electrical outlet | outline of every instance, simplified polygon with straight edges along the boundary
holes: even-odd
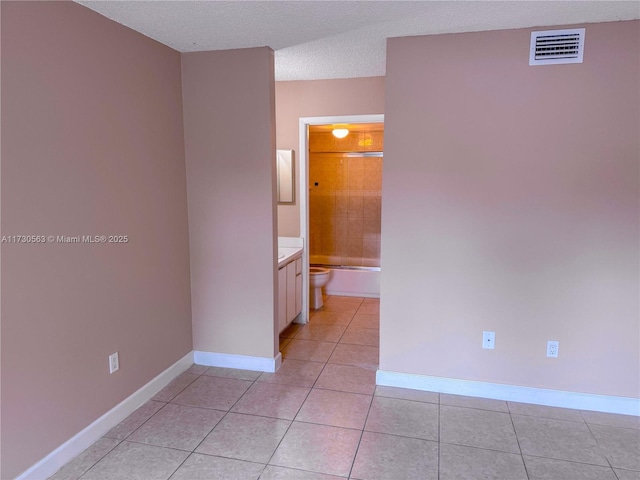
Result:
[[[495,345],[495,332],[493,332],[483,331],[483,349],[494,349]]]
[[[119,361],[118,352],[112,353],[114,354],[109,355],[109,373],[112,374],[119,370]]]
[[[559,343],[558,341],[548,341],[547,344],[547,357],[558,358]]]

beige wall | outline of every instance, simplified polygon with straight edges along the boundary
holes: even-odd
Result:
[[[276,82],[276,104],[277,148],[296,150],[296,172],[300,172],[299,159],[299,118],[304,117],[380,114],[384,112],[384,77],[368,77],[364,78],[327,80]],[[300,237],[300,182],[296,179],[296,205],[278,205],[278,235]]]
[[[391,39],[388,44],[386,88],[382,221],[381,370],[636,398],[640,396],[639,250],[640,21],[587,25],[583,64],[528,67],[529,29]],[[481,350],[482,330],[496,331],[496,350]],[[546,340],[559,340],[559,359],[545,358]]]
[[[2,2],[1,36],[2,48],[2,235],[129,235],[127,244],[2,244],[2,462],[1,479],[11,479],[38,461],[192,350],[191,331],[186,185],[183,147],[180,54],[72,2]],[[108,355],[116,351],[120,353],[120,371],[108,374]]]
[[[277,353],[275,320],[277,273],[276,265],[275,142],[273,51],[261,48],[182,54],[185,140],[190,238],[194,349],[199,351],[273,358]]]

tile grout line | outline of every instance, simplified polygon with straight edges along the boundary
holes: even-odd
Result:
[[[314,381],[310,388],[306,387],[304,388],[309,388],[309,390],[298,408],[285,432],[281,438],[273,452],[267,461],[267,465],[270,465],[273,458],[278,449],[294,423],[296,418],[300,412],[305,403],[308,399],[318,379],[326,367],[327,362],[323,362],[323,366],[320,372]],[[313,317],[317,310],[310,315],[309,320],[305,326],[310,324]],[[296,338],[297,336],[304,327],[304,326],[296,332],[293,338]]]
[[[347,477],[351,478],[359,450],[365,430],[367,421],[370,413],[372,404],[375,397],[375,385],[374,390],[370,400],[369,406],[362,429],[360,431],[360,436],[355,450],[354,455]],[[337,342],[335,349],[340,344],[347,344],[342,342],[343,338],[356,315],[359,309],[362,305],[364,300],[361,300],[358,306],[348,322],[346,324],[345,328]],[[354,393],[352,392],[345,392],[348,393]],[[327,365],[329,362],[327,359]],[[315,382],[314,385],[315,388]]]
[[[440,464],[442,452],[441,433],[441,423],[442,425],[441,416],[441,396],[438,392],[438,405],[437,403],[438,409],[438,447],[437,470],[437,476],[438,480],[440,480]]]
[[[360,447],[364,434],[369,415],[371,411],[372,404],[375,397],[375,388],[370,401],[369,406],[361,432],[357,447],[356,448],[353,459],[351,463],[351,467],[349,471],[348,478],[351,478]]]
[[[77,480],[81,478],[87,473],[99,462],[103,459],[123,442],[125,440],[111,439],[119,442],[115,445],[97,460],[94,462],[85,470],[77,477]],[[54,478],[64,467],[68,465],[81,455],[92,446],[99,440],[103,438],[107,438],[112,439],[109,437],[105,437],[103,436],[78,455],[64,465],[60,468],[52,475],[48,478]]]
[[[145,420],[137,427],[135,428],[129,433],[121,439],[106,436],[108,432],[100,438],[110,438],[120,440],[121,443],[126,440],[130,437],[147,423],[152,418],[166,407],[170,402],[164,402],[153,400],[149,400],[139,407],[121,422],[118,425],[123,422],[139,409],[146,404],[152,401],[165,404],[156,411]]]
[[[609,458],[604,451],[600,445],[597,438],[588,424],[585,420],[585,424],[589,433],[593,439],[597,447],[599,452],[604,458],[607,462],[609,466],[614,473],[615,476],[618,477],[617,472],[616,474],[613,466]]]
[[[303,387],[305,388],[309,388],[309,390],[298,408],[284,434],[281,438],[273,452],[266,464],[269,465],[278,449],[291,428],[294,422],[300,411],[308,399],[318,379],[324,370],[328,362],[322,362],[324,363],[322,368],[311,387]],[[310,325],[313,314],[310,317],[309,322],[305,325]],[[297,331],[294,339],[302,329],[302,328]],[[284,364],[284,358],[283,361]]]
[[[171,475],[168,480],[172,477],[183,464],[194,454],[196,454],[196,451],[213,431],[227,416],[239,401],[240,401],[253,385],[255,385],[260,375],[255,378],[247,388],[229,408],[228,410],[224,411],[224,415],[219,419],[211,429],[193,449],[185,459],[175,471]],[[203,373],[210,369],[208,368],[202,373],[198,377],[205,375]],[[222,412],[224,410],[214,409],[208,409],[211,410],[216,410]],[[232,377],[216,377],[219,378],[234,378]],[[235,379],[238,380],[244,380],[242,379]],[[196,408],[202,408],[200,407],[193,407]],[[260,463],[258,462],[251,462],[254,463]],[[225,457],[219,457],[222,458],[227,458]]]
[[[196,451],[200,446],[213,431],[226,417],[230,410],[240,398],[242,398],[244,395],[255,382],[255,380],[251,384],[232,406],[224,414],[216,423],[207,434],[205,434],[201,441],[197,443],[197,444],[185,459],[168,478],[167,480],[170,480],[174,476],[178,469],[182,467],[186,462]]]
[[[314,381],[304,400],[301,404],[285,433],[278,443],[276,448],[269,459],[267,465],[269,465],[275,454],[296,419],[312,392],[316,387],[318,381],[329,363],[329,360],[347,329],[356,313],[355,312],[347,323],[343,332],[338,340],[335,344],[329,356],[325,362],[322,362],[323,366],[320,372]],[[350,477],[357,453],[357,450],[360,444],[364,430],[364,425],[362,430],[360,430],[360,437],[349,472],[348,477]],[[316,424],[312,422],[306,422],[298,421],[298,423],[302,423],[325,426],[330,426],[325,424]],[[333,343],[335,342],[327,342],[324,340],[302,339],[300,340],[317,341],[328,343]],[[311,324],[313,316],[312,314],[307,325]],[[295,339],[302,329],[301,327],[294,337]],[[369,405],[369,411],[373,400],[373,395]],[[333,391],[328,389],[323,389],[317,388],[317,390],[326,390]],[[349,392],[340,392],[344,394]],[[355,428],[350,430],[356,430]],[[317,309],[314,314],[318,311]],[[365,423],[366,425],[366,418]],[[367,415],[368,416],[368,410]]]
[[[640,471],[640,470],[634,470],[626,468],[617,467],[613,467],[610,465],[604,465],[595,463],[591,463],[583,461],[571,460],[564,459],[552,457],[538,455],[528,454],[527,456],[529,457],[541,459],[551,460],[568,463],[596,467],[605,468],[609,467],[613,470],[616,468],[623,470],[630,471],[635,473]],[[471,448],[477,448],[476,446]]]
[[[511,411],[511,407],[509,406],[509,402],[506,402],[509,418],[511,423],[518,447],[520,453],[520,457],[527,479],[531,478],[530,477],[521,447],[520,442],[514,420],[513,419],[513,415]]]
[[[119,441],[117,445],[116,445],[97,461],[78,478],[81,478],[87,474],[100,461],[105,458],[107,454],[111,453],[112,451],[123,443],[137,431],[141,428],[152,418],[161,411],[169,404],[176,405],[181,405],[171,403],[174,399],[196,381],[204,372],[196,374],[196,378],[177,393],[170,400],[166,402],[151,399],[148,401],[153,401],[165,404],[140,425],[125,437],[122,439],[114,439]],[[175,474],[175,471],[188,459],[191,454],[189,454],[185,459],[167,478],[168,479]],[[129,443],[136,443],[144,445],[155,446],[161,448],[171,448],[169,447],[165,447],[138,442],[129,441]],[[104,436],[100,438],[113,438]],[[184,450],[175,449],[175,450],[184,451]],[[182,373],[188,373],[186,371]]]

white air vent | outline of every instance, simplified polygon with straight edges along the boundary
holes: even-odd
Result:
[[[560,30],[540,31],[531,33],[531,41],[529,65],[541,65],[571,63],[583,63],[583,56],[585,29]]]

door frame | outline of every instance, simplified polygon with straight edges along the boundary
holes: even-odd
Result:
[[[365,114],[361,115],[329,116],[307,117],[299,117],[299,166],[297,180],[299,185],[300,219],[300,235],[303,240],[303,263],[302,278],[303,282],[302,323],[308,323],[309,319],[309,225],[309,211],[308,206],[309,200],[308,173],[309,169],[308,160],[308,127],[315,125],[340,124],[377,123],[384,123],[384,114]]]

